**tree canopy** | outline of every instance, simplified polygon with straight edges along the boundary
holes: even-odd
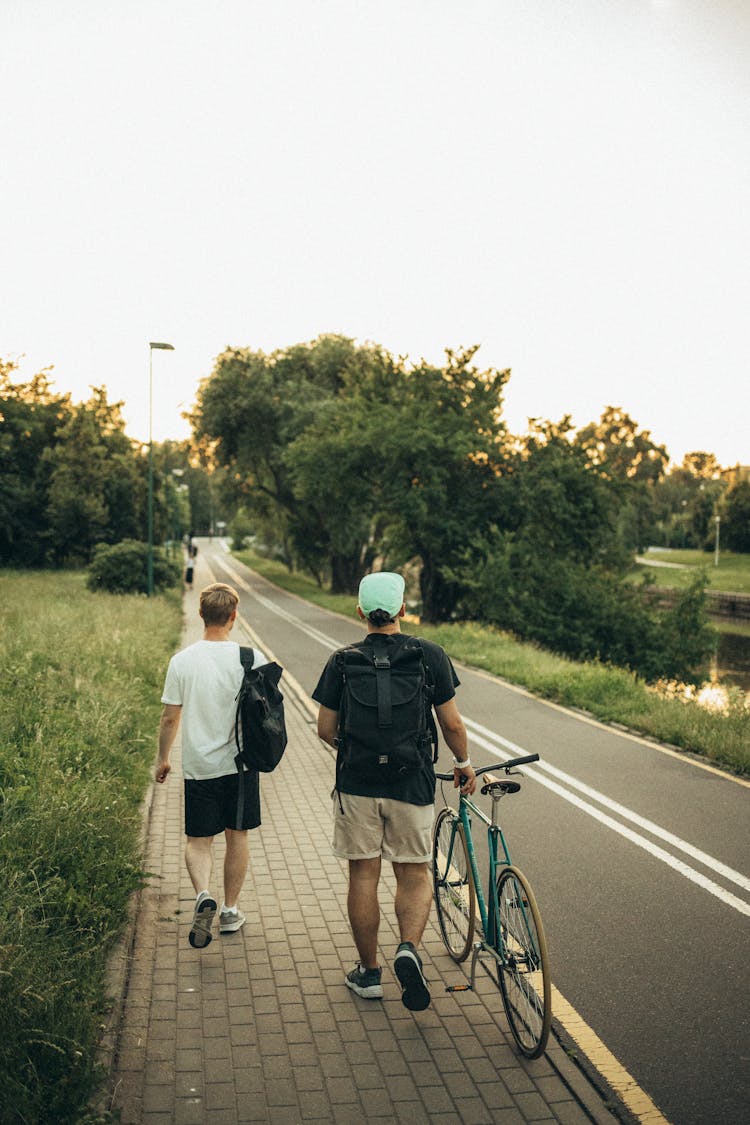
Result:
[[[0,564],[27,567],[89,562],[98,544],[115,544],[127,539],[146,540],[147,506],[147,447],[126,436],[120,403],[109,403],[103,387],[94,388],[88,401],[74,405],[70,395],[55,393],[48,368],[24,382],[15,380],[18,369],[13,361],[0,361]],[[178,538],[196,524],[196,516],[208,527],[208,505],[199,502],[207,472],[192,459],[186,443],[154,445],[154,525],[156,542]],[[181,491],[186,486],[190,494],[189,508]],[[173,474],[175,468],[181,475],[179,483]]]

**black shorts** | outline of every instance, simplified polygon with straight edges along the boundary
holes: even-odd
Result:
[[[235,773],[216,778],[203,780],[184,779],[185,811],[185,830],[187,836],[196,837],[216,836],[227,828],[236,829],[239,774]],[[260,808],[259,777],[257,772],[245,771],[244,776],[244,810],[241,825],[241,829],[253,829],[261,824]]]

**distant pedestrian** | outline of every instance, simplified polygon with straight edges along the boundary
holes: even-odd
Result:
[[[189,552],[185,560],[184,578],[185,584],[188,589],[192,589],[194,577],[194,561],[191,553]]]
[[[454,784],[471,794],[477,785],[467,750],[467,734],[454,698],[459,681],[450,659],[439,645],[400,634],[400,620],[405,614],[403,578],[397,573],[381,572],[364,576],[359,587],[358,615],[367,625],[366,639],[332,654],[312,695],[319,704],[318,735],[337,750],[337,790],[334,796],[333,851],[349,863],[348,913],[360,962],[345,978],[346,985],[362,998],[382,998],[382,970],[378,961],[379,900],[378,889],[382,858],[391,861],[396,879],[395,910],[400,936],[393,967],[402,989],[402,1002],[413,1011],[428,1007],[431,998],[417,950],[430,913],[432,898],[430,870],[432,825],[434,818],[435,778],[432,756],[421,721],[418,734],[407,738],[388,727],[388,719],[407,714],[413,691],[398,687],[416,676],[414,668],[423,668],[424,724],[432,723],[432,707],[454,759]],[[396,707],[400,692],[405,706]],[[343,713],[351,709],[349,723]]]
[[[194,948],[203,949],[212,939],[212,926],[218,903],[211,890],[213,839],[223,831],[227,847],[223,871],[224,900],[219,911],[219,933],[237,932],[246,920],[237,904],[248,866],[248,831],[261,825],[259,781],[257,772],[245,772],[242,828],[236,829],[239,775],[235,765],[236,749],[234,731],[236,700],[243,678],[239,644],[229,639],[237,617],[239,597],[233,587],[217,582],[200,591],[199,613],[204,623],[203,638],[171,657],[161,701],[164,705],[159,732],[159,754],[154,779],[163,784],[171,770],[170,753],[182,720],[182,769],[184,780],[186,845],[184,858],[197,897],[189,941]],[[256,648],[254,667],[267,662],[266,657]]]

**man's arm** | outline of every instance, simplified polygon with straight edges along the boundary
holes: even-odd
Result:
[[[159,756],[155,772],[156,782],[163,783],[171,770],[169,759],[170,754],[179,726],[182,709],[181,705],[165,704],[163,710],[160,722],[158,744]]]
[[[318,735],[321,739],[331,746],[336,748],[336,741],[338,733],[338,721],[339,713],[320,704],[319,710],[317,727]]]
[[[467,732],[454,698],[434,708],[445,740],[455,759],[461,762],[467,762],[469,758]],[[476,776],[472,767],[470,763],[462,768],[454,768],[454,787],[461,788],[462,792],[468,795],[474,793],[476,786]],[[461,776],[465,779],[463,786],[461,786]]]

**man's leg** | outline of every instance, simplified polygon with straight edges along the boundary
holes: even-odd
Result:
[[[348,914],[361,965],[366,969],[374,969],[378,967],[377,954],[377,945],[380,914],[378,898],[378,885],[381,868],[381,857],[356,860],[349,860]]]
[[[425,863],[394,863],[393,867],[397,883],[395,907],[401,939],[394,962],[394,970],[402,989],[402,1002],[409,1010],[420,1011],[429,1006],[431,997],[422,969],[422,963],[416,947],[421,940],[430,912],[432,900],[432,889],[429,865]]]
[[[398,922],[401,942],[410,942],[416,947],[420,942],[430,914],[433,894],[429,863],[399,863],[393,862],[393,868],[397,884],[395,900],[395,911]]]
[[[189,943],[194,948],[203,950],[212,940],[211,929],[217,908],[216,901],[212,898],[208,889],[212,870],[212,850],[213,836],[199,837],[187,836],[185,851],[186,865],[197,896],[192,926],[189,935]]]
[[[212,852],[213,836],[199,837],[187,836],[185,850],[185,862],[196,894],[209,888],[212,870]]]
[[[246,876],[249,858],[249,842],[247,830],[236,830],[225,828],[226,849],[224,867],[224,904],[231,909],[235,907]]]

